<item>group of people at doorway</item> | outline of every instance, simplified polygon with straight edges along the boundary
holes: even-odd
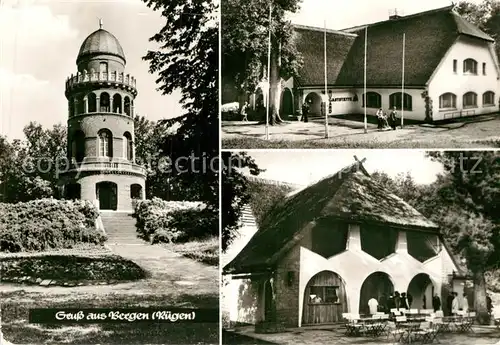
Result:
[[[377,118],[378,128],[379,130],[383,130],[391,128],[396,131],[397,119],[397,112],[396,107],[395,105],[388,115],[384,112],[382,108],[379,108],[376,114]]]
[[[373,296],[368,302],[368,306],[370,314],[375,314],[378,312],[390,313],[391,309],[411,309],[413,301],[413,297],[408,293],[400,293],[397,291],[388,296],[384,292],[378,300]],[[468,299],[466,293],[464,293],[461,299],[456,292],[451,292],[447,299],[446,309],[447,315],[456,315],[461,311],[469,312],[469,307]],[[435,311],[441,310],[441,299],[437,293],[432,299],[432,306]],[[426,306],[427,303],[425,294],[422,298],[422,309],[427,309]]]
[[[459,311],[463,311],[468,312],[469,310],[469,304],[467,295],[464,291],[462,298],[459,298],[458,293],[456,292],[450,292],[450,293],[447,298],[447,310],[448,315],[457,315]]]
[[[379,312],[389,313],[391,309],[410,309],[413,302],[413,297],[408,293],[400,293],[396,291],[388,296],[385,292],[380,296],[379,300],[373,297],[368,301],[368,306],[371,314],[375,314]]]

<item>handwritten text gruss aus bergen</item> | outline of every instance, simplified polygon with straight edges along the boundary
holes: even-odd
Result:
[[[111,311],[107,313],[97,313],[93,312],[85,313],[81,311],[74,313],[70,313],[62,311],[57,312],[55,316],[57,320],[66,320],[79,321],[83,320],[100,321],[108,320],[117,321],[126,321],[131,322],[149,320],[163,320],[173,322],[194,320],[196,316],[195,311],[189,312],[175,312],[160,310],[159,311],[149,312],[129,312]]]

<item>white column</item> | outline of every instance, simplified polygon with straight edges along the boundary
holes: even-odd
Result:
[[[401,253],[408,254],[407,241],[406,231],[398,231],[398,236],[396,246],[396,253]]]
[[[351,251],[360,251],[362,250],[361,246],[360,229],[360,225],[358,224],[349,224],[348,227],[348,234],[347,249]]]

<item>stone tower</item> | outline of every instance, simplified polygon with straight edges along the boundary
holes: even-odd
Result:
[[[64,186],[64,194],[66,199],[80,199],[91,200],[102,210],[111,210],[128,211],[132,210],[132,199],[144,199],[145,192],[145,169],[135,163],[134,136],[134,100],[137,95],[135,78],[125,72],[126,59],[122,48],[117,38],[102,28],[102,21],[99,29],[88,36],[82,44],[76,62],[78,72],[67,79],[65,93],[68,103],[68,158],[71,162],[70,167],[62,176],[61,182]]]

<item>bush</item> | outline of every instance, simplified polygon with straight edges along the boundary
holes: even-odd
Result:
[[[16,252],[23,251],[42,251],[50,249],[71,248],[80,242],[101,245],[106,239],[105,235],[95,229],[95,221],[98,216],[98,211],[90,201],[66,201],[51,199],[41,199],[27,202],[22,202],[14,204],[6,204],[0,203],[0,251]]]
[[[160,242],[184,242],[194,239],[218,234],[218,218],[216,213],[206,208],[205,204],[198,202],[189,202],[167,201],[157,198],[150,200],[143,200],[136,203],[134,212],[134,216],[137,220],[136,227],[142,238],[153,243]]]

